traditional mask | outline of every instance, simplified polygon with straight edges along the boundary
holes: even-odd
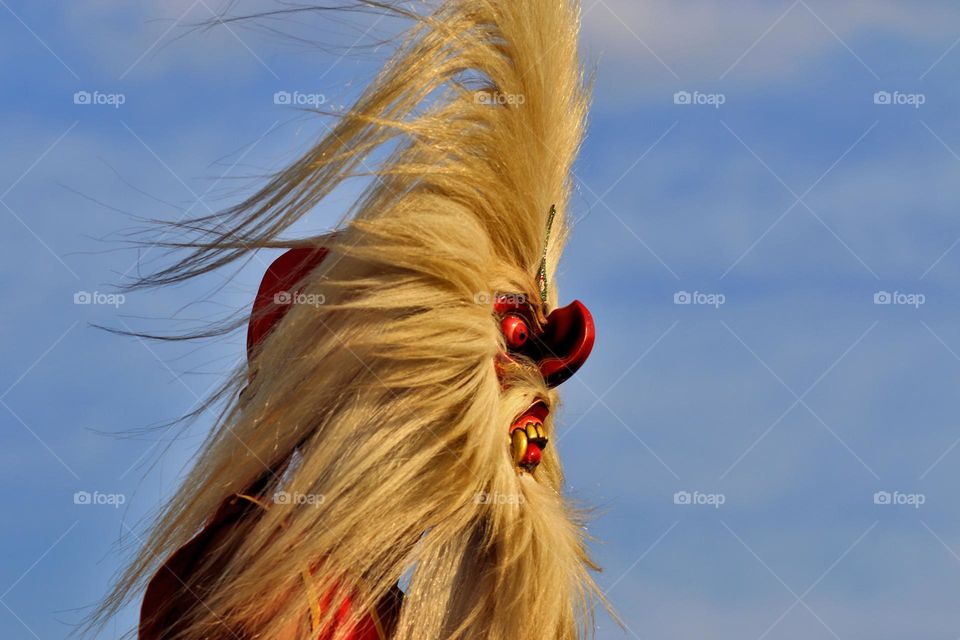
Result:
[[[538,310],[526,295],[500,293],[494,299],[493,312],[502,332],[506,349],[496,364],[499,372],[510,363],[532,363],[539,371],[548,387],[553,388],[570,378],[584,364],[592,349],[596,337],[592,316],[584,304],[577,300],[566,306],[555,309],[544,316],[541,302]],[[327,254],[327,249],[295,248],[284,253],[271,264],[264,276],[255,300],[248,331],[247,347],[249,355],[288,311],[292,297],[297,295],[295,285],[320,264]],[[515,420],[509,430],[510,452],[517,467],[531,474],[535,470],[549,441],[543,426],[550,409],[543,403],[537,402]]]

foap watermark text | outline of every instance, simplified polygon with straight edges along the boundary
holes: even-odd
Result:
[[[88,91],[82,90],[73,93],[73,104],[81,106],[108,106],[118,109],[126,103],[126,95],[122,93],[111,93],[96,91]]]
[[[688,506],[710,506],[719,509],[726,501],[726,496],[722,493],[705,493],[698,491],[678,491],[673,494],[673,502],[675,505]]]
[[[321,93],[308,93],[297,91],[276,91],[273,96],[274,105],[310,107],[317,108],[327,103],[327,97]]]
[[[313,506],[318,507],[326,501],[325,495],[319,494],[308,494],[296,492],[279,491],[273,494],[273,501],[275,504],[304,506]]]
[[[317,307],[324,305],[326,301],[325,294],[311,294],[299,292],[281,291],[274,294],[274,304],[279,306],[296,305],[305,305]]]
[[[525,499],[524,495],[519,493],[515,494],[504,494],[497,492],[488,492],[482,491],[475,494],[474,499],[474,504],[489,505],[520,505],[525,503]]]
[[[499,301],[509,305],[523,305],[528,304],[529,300],[528,295],[521,293],[504,293],[486,292],[482,291],[474,294],[474,303],[481,305],[487,305]]]
[[[918,109],[926,103],[926,96],[922,93],[905,93],[898,91],[888,92],[890,91],[878,91],[874,93],[873,100],[874,104],[878,105],[895,106],[909,106]]]
[[[892,292],[882,291],[874,292],[873,300],[875,305],[911,306],[915,308],[918,308],[926,303],[926,296],[921,293],[909,293],[896,291]]]
[[[521,105],[525,104],[526,100],[525,95],[521,94],[516,94],[485,91],[477,91],[474,96],[474,101],[476,104],[508,106]]]
[[[673,101],[675,105],[710,106],[718,109],[726,103],[726,96],[722,93],[706,93],[698,91],[679,91],[673,94]]]
[[[904,493],[897,491],[878,491],[873,494],[873,503],[876,505],[901,506],[909,506],[918,509],[926,502],[926,496],[922,493]]]
[[[126,498],[125,494],[119,493],[104,493],[97,491],[90,492],[86,491],[78,491],[73,494],[73,502],[75,505],[90,506],[112,506],[117,509],[126,502]]]
[[[726,303],[726,296],[721,293],[711,293],[695,291],[694,292],[682,291],[676,291],[673,296],[674,305],[687,305],[710,306],[718,308]]]
[[[117,308],[125,303],[126,299],[124,294],[118,293],[107,293],[82,291],[74,292],[73,299],[74,304],[79,305],[99,305],[112,306]]]

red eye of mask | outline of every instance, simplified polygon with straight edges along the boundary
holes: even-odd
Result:
[[[530,336],[530,331],[527,322],[517,314],[509,313],[502,318],[501,323],[501,330],[503,334],[508,348],[512,350],[519,350],[526,344]]]

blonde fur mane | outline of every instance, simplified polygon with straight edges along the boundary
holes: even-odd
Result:
[[[223,214],[223,224],[209,228],[183,261],[147,280],[146,285],[173,282],[209,271],[260,248],[277,246],[281,235],[347,177],[373,173],[375,180],[336,235],[302,239],[298,244],[329,247],[328,258],[302,282],[303,292],[323,305],[296,304],[230,384],[247,391],[224,412],[195,465],[99,614],[106,617],[135,595],[168,556],[194,536],[224,499],[263,481],[264,495],[315,496],[309,504],[276,501],[257,519],[235,531],[229,549],[197,569],[214,582],[178,640],[243,637],[276,638],[295,626],[298,638],[312,637],[301,572],[314,567],[319,591],[354,592],[355,612],[368,611],[406,573],[410,578],[395,638],[568,639],[590,636],[597,593],[578,515],[561,493],[563,477],[555,446],[547,449],[536,474],[519,474],[509,454],[507,431],[512,420],[539,399],[551,408],[546,427],[551,434],[558,400],[533,366],[512,365],[501,383],[493,363],[504,342],[490,309],[493,291],[517,292],[539,301],[535,278],[544,250],[546,221],[552,204],[558,209],[547,251],[548,310],[558,302],[553,275],[562,250],[572,164],[582,138],[587,102],[578,54],[579,4],[573,0],[444,0],[428,15],[412,15],[391,4],[367,3],[414,19],[413,27],[381,73],[326,137],[249,199]],[[389,157],[370,170],[364,158],[391,144]]]

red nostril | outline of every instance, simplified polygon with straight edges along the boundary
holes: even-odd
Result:
[[[507,314],[501,321],[501,330],[504,336],[508,348],[513,349],[519,349],[526,343],[529,337],[529,329],[526,322],[519,316],[512,314]]]

